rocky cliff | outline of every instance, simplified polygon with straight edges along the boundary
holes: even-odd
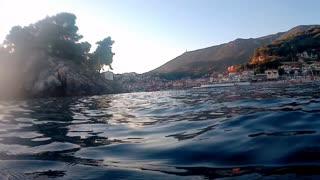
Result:
[[[49,58],[47,67],[39,71],[38,76],[31,77],[33,78],[28,80],[30,82],[25,82],[25,86],[26,92],[32,96],[40,97],[47,96],[67,96],[88,95],[99,94],[112,93],[117,93],[120,89],[116,86],[115,82],[108,81],[101,77],[100,74],[95,73],[95,74],[85,71],[79,66],[70,61],[70,62],[56,58]]]
[[[0,90],[0,98],[21,97],[43,97],[66,96],[97,95],[95,94],[117,93],[122,92],[121,87],[115,82],[106,80],[98,73],[94,73],[87,71],[81,66],[71,61],[54,57],[49,57],[48,60],[41,64],[37,62],[28,61],[23,70],[24,71],[14,72],[3,69],[0,73],[1,77],[0,81],[1,85]]]

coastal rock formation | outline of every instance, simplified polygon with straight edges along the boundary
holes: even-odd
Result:
[[[99,76],[99,74],[93,74],[85,71],[75,64],[71,62],[61,60],[57,58],[49,58],[47,68],[42,69],[38,72],[38,76],[28,79],[25,83],[25,89],[30,95],[34,97],[55,96],[63,96],[86,95],[108,93],[115,93],[116,91],[114,83],[106,80]]]
[[[4,41],[0,46],[0,97],[4,98],[13,97],[40,97],[67,96],[88,95],[110,93],[120,92],[120,88],[113,82],[103,78],[100,73],[104,66],[111,66],[113,58],[112,46],[114,42],[111,37],[107,37],[100,41],[96,42],[97,46],[93,52],[90,51],[91,47],[91,43],[79,41],[84,37],[78,31],[76,24],[76,15],[69,13],[60,13],[54,16],[47,17],[35,23],[28,26],[14,26],[6,37]]]
[[[90,95],[112,93],[117,93],[122,91],[120,86],[115,82],[106,80],[98,73],[94,73],[84,70],[83,67],[71,61],[64,60],[54,57],[50,57],[43,64],[39,65],[37,61],[29,61],[23,69],[23,71],[17,72],[1,71],[1,75],[5,80],[1,81],[0,97],[4,98],[17,97],[43,97],[66,96],[71,96]],[[7,77],[14,77],[10,79]]]

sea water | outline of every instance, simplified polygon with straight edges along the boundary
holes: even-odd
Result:
[[[255,85],[248,86],[172,91],[146,92],[97,96],[0,101],[0,178],[13,179],[173,179],[201,179],[230,178],[245,179],[284,178],[288,179],[313,178],[320,178],[320,84],[314,83],[301,84]]]

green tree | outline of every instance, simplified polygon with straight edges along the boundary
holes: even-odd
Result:
[[[92,47],[87,43],[83,44],[78,42],[83,36],[78,33],[78,28],[76,25],[76,15],[69,13],[60,13],[56,15],[49,17],[49,16],[35,23],[28,26],[23,27],[19,26],[14,26],[6,37],[3,45],[8,48],[10,52],[14,52],[14,54],[20,56],[25,57],[29,55],[35,55],[36,53],[41,51],[47,53],[47,55],[54,56],[67,59],[75,60],[77,61],[87,59],[86,55],[89,52],[88,47]]]
[[[112,46],[114,43],[114,41],[110,38],[112,37],[108,37],[100,41],[99,40],[96,44],[98,45],[92,56],[93,58],[94,68],[99,72],[102,70],[105,65],[109,66],[111,70],[112,68],[111,63],[113,62],[113,58],[114,54],[112,51]]]
[[[78,33],[78,28],[76,25],[76,15],[69,13],[60,13],[54,16],[47,17],[33,24],[24,27],[18,26],[14,26],[6,37],[2,47],[7,52],[8,52],[18,60],[22,62],[30,57],[35,58],[41,54],[45,54],[46,56],[57,57],[64,60],[69,60],[88,67],[86,69],[92,70],[100,72],[106,64],[112,69],[111,65],[113,60],[112,44],[115,42],[109,37],[97,42],[97,49],[92,53],[90,54],[91,44],[87,42],[78,42],[84,37]],[[38,59],[44,62],[47,58],[42,57]]]

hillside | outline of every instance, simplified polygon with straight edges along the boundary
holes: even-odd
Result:
[[[319,55],[320,45],[320,25],[311,25],[309,26],[299,26],[294,28],[290,30],[275,41],[271,43],[258,48],[254,52],[252,56],[249,60],[249,65],[259,65],[268,66],[274,64],[278,64],[281,62],[288,62],[288,61],[292,62],[301,61],[316,60]]]
[[[147,73],[149,75],[159,76],[168,79],[177,79],[188,76],[195,77],[208,73],[215,71],[220,72],[224,71],[228,66],[233,65],[238,65],[246,63],[253,57],[258,57],[254,52],[258,52],[257,48],[266,47],[266,45],[275,44],[279,43],[296,36],[296,35],[309,29],[313,27],[318,27],[315,25],[305,25],[303,26],[298,26],[288,31],[270,35],[258,38],[242,39],[237,39],[228,43],[197,50],[186,52],[177,57],[161,66]]]
[[[280,37],[284,33],[275,34],[254,39],[253,38],[247,39],[237,39],[228,43],[223,44],[206,48],[193,51],[186,52],[172,60],[161,66],[147,73],[147,74],[151,75],[155,75],[164,77],[168,79],[176,79],[187,76],[193,76],[202,75],[213,71],[217,71],[221,72],[231,65],[245,63],[250,57],[256,48],[266,44],[270,43]]]

